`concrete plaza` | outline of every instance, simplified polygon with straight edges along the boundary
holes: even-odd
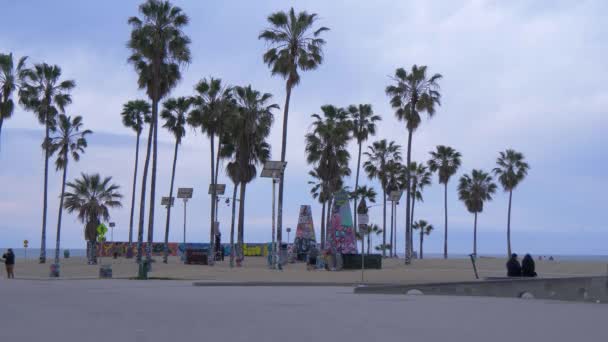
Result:
[[[389,295],[355,295],[352,288],[334,287],[194,287],[191,282],[111,280],[57,280],[49,281],[1,279],[0,341],[133,341],[137,342],[166,341],[345,341],[497,341],[606,341],[608,337],[607,321],[608,305],[535,300],[486,298]]]

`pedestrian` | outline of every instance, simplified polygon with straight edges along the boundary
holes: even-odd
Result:
[[[15,255],[10,247],[4,255],[3,253],[2,259],[4,259],[7,274],[7,278],[11,279],[12,277],[14,280],[14,275]]]

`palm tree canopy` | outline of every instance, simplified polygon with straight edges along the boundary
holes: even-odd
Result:
[[[498,167],[494,168],[493,171],[498,177],[498,179],[505,191],[512,191],[525,177],[530,167],[524,160],[524,155],[521,153],[511,149],[507,149],[506,151],[500,153],[497,162]]]
[[[171,98],[164,102],[163,109],[160,116],[166,121],[163,127],[167,128],[175,138],[177,143],[181,143],[182,138],[185,136],[186,116],[189,110],[193,100],[190,98],[181,97],[177,98]]]
[[[461,154],[450,146],[438,145],[435,151],[430,151],[431,158],[428,162],[428,165],[431,171],[438,173],[439,183],[446,184],[452,176],[456,173],[461,164]]]
[[[364,153],[367,158],[363,166],[366,173],[370,179],[378,178],[379,179],[383,189],[388,189],[390,174],[395,171],[395,165],[391,165],[392,169],[387,169],[387,165],[394,163],[399,163],[401,160],[401,146],[397,144],[393,141],[389,142],[385,139],[373,142],[368,148],[369,151]]]
[[[150,98],[158,100],[165,96],[177,83],[181,76],[179,69],[180,65],[190,62],[190,52],[189,48],[190,40],[182,31],[183,27],[187,25],[189,21],[187,15],[182,12],[181,8],[172,5],[169,1],[153,0],[148,0],[139,6],[139,11],[142,17],[132,17],[127,21],[132,27],[131,37],[127,45],[131,49],[132,53],[128,61],[133,64],[139,76],[138,83],[140,89],[146,89],[147,93]],[[158,91],[154,90],[158,85]],[[153,82],[158,82],[157,86]]]
[[[110,209],[114,208],[118,208],[122,206],[120,201],[122,196],[119,192],[120,186],[111,183],[112,179],[111,177],[102,178],[99,174],[86,174],[82,173],[80,178],[66,184],[68,189],[65,194],[65,200],[64,207],[69,213],[78,212],[78,218],[84,223],[94,220],[110,221]]]
[[[81,153],[82,155],[87,145],[86,135],[92,134],[92,130],[85,130],[81,131],[82,125],[82,116],[77,116],[72,119],[71,117],[61,114],[58,118],[58,123],[56,129],[49,138],[46,147],[48,147],[51,155],[57,152],[57,158],[55,162],[56,168],[58,170],[63,169],[67,163],[67,159],[70,155],[74,161],[79,161]]]
[[[326,27],[314,28],[318,15],[314,13],[300,12],[296,14],[292,7],[287,13],[283,11],[273,13],[266,18],[271,26],[261,32],[258,38],[266,41],[270,48],[263,56],[263,60],[271,69],[273,75],[280,75],[287,80],[287,87],[291,88],[298,84],[300,80],[298,69],[305,71],[315,69],[323,62],[323,53],[322,48],[326,41],[320,37],[322,32],[330,30]]]
[[[151,122],[151,109],[150,105],[147,101],[143,100],[134,100],[128,102],[123,105],[123,109],[121,113],[123,125],[127,127],[132,128],[137,134],[141,134],[144,124]]]
[[[56,115],[65,111],[65,107],[72,102],[71,96],[69,93],[75,86],[74,80],[60,80],[62,72],[60,67],[56,65],[51,65],[44,63],[36,64],[32,69],[27,69],[23,71],[23,82],[19,92],[20,98],[20,103],[28,110],[33,111],[36,115],[40,123],[44,125],[54,126]]]
[[[14,102],[12,98],[13,92],[20,86],[23,79],[27,57],[22,57],[17,61],[17,65],[15,66],[12,53],[8,54],[0,54],[0,118],[7,119],[11,117],[14,110]]]
[[[236,109],[233,94],[234,89],[231,87],[222,86],[222,79],[210,78],[201,79],[195,87],[196,94],[192,100],[193,110],[188,114],[187,123],[194,128],[198,128],[209,137],[222,133],[226,128],[227,122],[231,120],[229,116],[233,114]]]
[[[466,174],[461,177],[458,185],[459,199],[464,202],[469,212],[474,213],[481,213],[483,210],[483,203],[492,199],[492,196],[495,192],[497,187],[490,175],[482,170],[473,169],[471,175]]]
[[[427,67],[414,65],[409,72],[402,68],[398,68],[392,78],[395,84],[391,85],[386,88],[386,94],[391,97],[390,102],[395,111],[397,118],[406,122],[407,129],[411,131],[416,130],[421,121],[420,112],[426,112],[431,118],[435,113],[435,106],[441,104],[438,81],[443,77],[439,74],[435,74],[431,77],[427,77]]]
[[[349,106],[348,109],[352,121],[353,135],[359,144],[360,143],[368,139],[369,135],[375,135],[376,131],[376,123],[382,119],[379,115],[375,115],[372,108],[371,104],[359,104],[358,106],[354,105]]]
[[[434,229],[435,228],[431,225],[425,220],[421,219],[413,223],[412,228],[415,230],[421,230],[422,234],[425,235],[430,235],[430,234]]]

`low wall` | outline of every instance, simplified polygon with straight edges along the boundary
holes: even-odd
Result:
[[[482,281],[451,283],[419,284],[407,285],[369,285],[355,288],[354,292],[361,294],[417,294],[463,296],[477,296],[548,299],[571,301],[579,301],[608,303],[608,276],[596,276],[594,277],[550,278],[538,278],[530,279],[520,278],[489,280]]]

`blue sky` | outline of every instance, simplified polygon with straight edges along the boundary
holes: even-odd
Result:
[[[608,27],[603,21],[608,5],[602,1],[377,1],[225,1],[219,2],[175,1],[190,17],[191,23],[185,30],[192,40],[192,63],[185,68],[183,80],[170,96],[191,96],[194,83],[203,77],[216,76],[233,85],[247,85],[274,94],[274,102],[284,105],[284,80],[271,76],[261,57],[266,45],[256,37],[266,25],[266,15],[293,6],[320,14],[320,24],[332,28],[326,35],[325,63],[316,71],[307,72],[293,94],[290,114],[285,212],[285,226],[296,227],[299,204],[311,204],[318,234],[321,208],[310,198],[303,138],[320,106],[371,103],[383,120],[374,139],[387,138],[406,146],[405,126],[396,120],[383,91],[395,69],[421,63],[442,74],[442,105],[433,119],[425,119],[414,137],[413,160],[426,160],[433,146],[447,143],[463,153],[463,165],[457,176],[474,168],[492,169],[498,152],[510,147],[524,152],[532,168],[528,177],[514,193],[512,225],[515,251],[548,254],[608,254],[608,232],[604,193],[608,188],[606,138],[608,98],[606,52]],[[112,213],[118,239],[126,240],[135,142],[133,134],[120,123],[121,104],[146,95],[137,89],[134,69],[127,63],[128,17],[136,14],[139,1],[104,2],[3,0],[0,27],[0,51],[30,56],[30,61],[60,64],[66,77],[77,81],[68,115],[82,115],[86,126],[95,131],[82,161],[69,167],[69,179],[84,171],[113,176],[125,195],[125,207]],[[43,175],[42,130],[31,113],[18,108],[13,118],[3,125],[0,165],[0,246],[18,246],[23,239],[30,239],[32,248],[39,245]],[[209,181],[209,142],[203,135],[189,130],[178,160],[176,186],[194,186],[195,197],[189,204],[189,240],[206,241],[209,201],[205,190]],[[479,217],[479,252],[500,253],[505,250],[507,195],[500,190]],[[248,187],[246,240],[270,240],[271,182],[259,178]],[[457,199],[455,178],[449,185],[450,245],[454,254],[472,251],[472,217]],[[440,252],[442,244],[443,214],[442,187],[435,183],[424,192],[425,201],[416,208],[416,216],[434,223],[436,230],[425,242],[425,251]],[[161,131],[158,196],[168,192],[172,150],[171,136]],[[48,224],[48,247],[54,244],[61,174],[50,173]],[[65,215],[62,244],[68,247],[83,247],[82,226],[73,216]],[[275,157],[279,155],[282,112],[278,111],[270,140]],[[181,240],[181,203],[172,219],[171,241]],[[162,240],[165,212],[157,208],[155,239]],[[230,208],[222,204],[219,212],[223,231],[227,233]],[[403,208],[399,208],[399,249],[403,244]],[[381,207],[374,207],[370,220],[381,223]],[[351,144],[352,168],[355,163],[355,144]],[[363,183],[378,188],[378,184],[363,177]]]

